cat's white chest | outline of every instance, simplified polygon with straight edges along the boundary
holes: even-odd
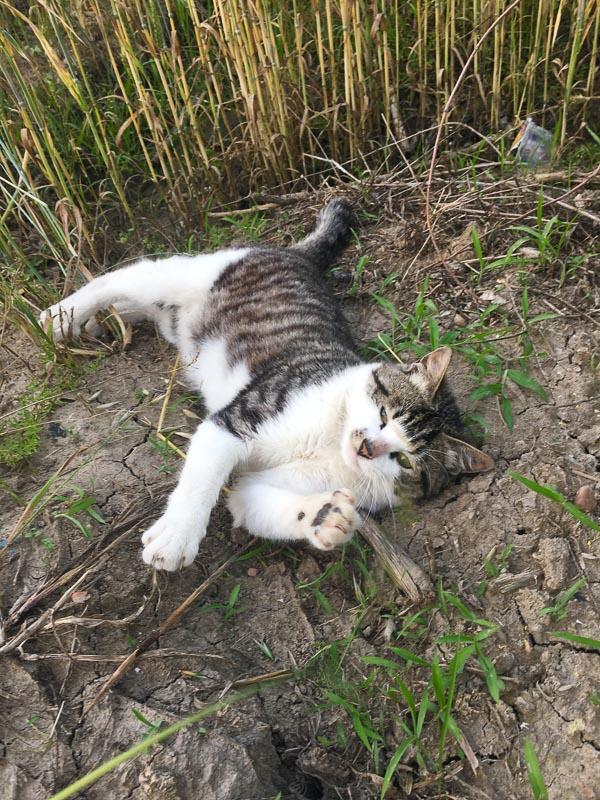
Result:
[[[394,482],[382,476],[381,481],[366,477],[357,464],[350,464],[342,457],[342,442],[345,414],[345,382],[348,378],[344,376],[321,385],[312,385],[297,393],[283,413],[264,424],[252,445],[247,459],[240,469],[240,473],[263,472],[270,482],[300,493],[319,492],[338,487],[346,487],[352,492],[360,506],[373,510],[389,506],[394,499]]]

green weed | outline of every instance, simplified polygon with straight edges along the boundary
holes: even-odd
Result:
[[[34,528],[29,528],[23,533],[24,538],[39,544],[42,547],[49,553],[53,552],[56,548],[56,544],[52,538],[44,534],[44,529]]]
[[[534,800],[548,800],[548,792],[533,745],[530,739],[526,739],[524,744],[523,757],[527,767],[529,783],[533,794]]]
[[[252,548],[237,558],[237,562],[242,562],[250,560],[261,555],[267,551],[272,546],[271,542],[266,541]]]
[[[355,296],[358,294],[361,284],[363,272],[372,259],[368,256],[363,255],[358,260],[354,269],[353,274],[352,283],[348,291],[349,296]]]
[[[573,223],[563,221],[558,216],[554,216],[545,222],[541,219],[541,214],[537,226],[518,225],[510,229],[514,231],[525,235],[517,241],[519,247],[525,244],[532,246],[538,253],[536,259],[541,266],[548,265],[557,261],[569,239],[574,226]]]
[[[600,651],[600,639],[591,638],[582,636],[568,632],[560,631],[555,631],[548,634],[551,638],[556,638],[579,646],[585,648]]]
[[[259,649],[268,660],[273,661],[275,660],[275,656],[266,642],[267,641],[254,639],[255,643]]]
[[[148,442],[158,455],[160,457],[161,463],[158,468],[158,472],[169,474],[175,472],[177,468],[178,458],[174,452],[173,448],[169,444],[170,440],[168,434],[164,434],[166,441],[162,439],[152,435],[148,438]]]
[[[231,590],[225,603],[220,602],[216,602],[205,605],[202,610],[203,613],[213,610],[221,611],[223,616],[223,622],[229,621],[229,619],[243,610],[238,604],[238,601],[241,589],[241,583],[237,583]]]
[[[146,732],[141,740],[144,741],[155,734],[160,730],[164,723],[162,720],[157,723],[153,723],[147,719],[139,709],[133,707],[132,712],[136,719],[142,723],[146,728]]]
[[[358,677],[354,669],[346,665],[346,657],[360,628],[360,620],[348,637],[320,648],[307,669],[321,688],[321,708],[336,708],[344,714],[349,726],[370,756],[375,772],[383,768],[382,799],[388,792],[399,764],[409,755],[423,771],[440,772],[446,758],[449,738],[455,739],[458,749],[463,748],[464,738],[454,714],[461,676],[470,661],[479,667],[491,698],[497,703],[504,686],[486,650],[487,641],[498,631],[495,624],[476,615],[456,594],[439,586],[438,602],[401,619],[385,654],[362,656],[360,660],[368,669]],[[454,629],[458,625],[465,630],[438,637],[435,641],[435,654],[429,661],[414,650],[414,644],[427,645],[431,615],[442,613]],[[386,763],[381,762],[383,744],[392,716],[396,726],[404,734]],[[336,728],[335,740],[328,736],[323,739],[340,745],[347,736]],[[436,742],[435,751],[429,746],[432,741]]]
[[[251,243],[260,243],[263,233],[268,221],[268,217],[264,214],[259,212],[254,212],[250,214],[231,215],[223,218],[223,221],[229,224],[236,234]]]
[[[242,585],[239,583],[234,586],[229,595],[227,601],[223,607],[223,619],[226,621],[231,618],[234,614],[239,613],[240,609],[236,607]]]
[[[67,520],[79,530],[85,539],[93,539],[93,534],[86,522],[87,517],[99,524],[105,524],[105,520],[95,506],[97,502],[95,498],[87,494],[83,489],[77,488],[75,497],[69,498],[65,496],[57,496],[54,500],[64,503],[68,503],[67,508],[62,511],[55,511],[53,514],[54,519],[58,519],[62,518]]]
[[[559,596],[554,605],[542,608],[539,612],[540,616],[550,615],[556,621],[565,618],[567,614],[566,607],[582,587],[586,585],[586,578],[579,578],[566,590]]]
[[[485,256],[482,242],[476,227],[474,225],[471,232],[471,239],[473,250],[478,262],[478,268],[474,269],[474,276],[476,283],[480,283],[487,273],[494,271],[505,270],[511,267],[525,265],[526,259],[519,255],[519,250],[528,240],[526,236],[522,236],[510,245],[507,251],[502,256],[492,257]]]
[[[493,558],[493,552],[484,559],[484,570],[487,576],[492,579],[497,577],[507,570],[508,564],[508,560],[514,546],[511,544],[507,544],[503,548],[496,562]],[[476,594],[479,598],[486,593],[489,583],[487,579],[480,581],[476,589]]]
[[[565,498],[559,491],[551,487],[540,484],[533,480],[515,472],[510,472],[510,476],[521,483],[532,491],[546,498],[551,500],[558,505],[575,519],[586,527],[600,533],[600,525],[576,506]]]
[[[505,320],[503,310],[496,304],[491,304],[478,315],[477,319],[460,328],[442,332],[438,320],[439,313],[437,305],[426,294],[429,286],[427,278],[423,283],[412,310],[407,312],[398,312],[394,304],[380,293],[373,293],[374,300],[391,315],[391,333],[381,333],[378,338],[369,343],[368,350],[380,357],[401,356],[407,353],[412,357],[420,357],[440,346],[447,346],[460,353],[473,367],[473,379],[476,385],[470,396],[472,403],[490,397],[496,397],[505,425],[512,431],[514,422],[510,389],[512,384],[536,395],[546,403],[548,399],[547,391],[528,373],[528,365],[535,352],[530,337],[530,327],[555,315],[551,314],[529,315],[529,303],[527,289],[522,291],[521,302],[525,323],[525,329],[516,333]],[[514,337],[521,350],[520,356],[505,356],[496,343],[508,336]],[[499,318],[502,324],[493,326],[492,321]]]
[[[318,604],[326,614],[332,613],[332,605],[326,596],[319,587],[324,582],[332,575],[344,571],[340,562],[333,562],[316,578],[309,582],[299,583],[295,586],[298,591],[309,591]]]
[[[14,466],[29,458],[39,448],[42,432],[48,416],[58,404],[62,393],[74,387],[77,376],[69,367],[55,369],[50,379],[42,380],[32,377],[18,401],[20,409],[7,417],[0,425],[0,462],[10,467]]]

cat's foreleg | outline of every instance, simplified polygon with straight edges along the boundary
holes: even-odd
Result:
[[[144,562],[157,568],[172,571],[192,563],[197,553],[200,542],[204,538],[211,511],[217,501],[220,491],[236,464],[245,456],[247,446],[243,440],[208,419],[200,424],[192,439],[178,484],[170,496],[165,512],[142,536]]]
[[[270,485],[260,473],[245,476],[236,484],[228,498],[228,506],[234,517],[235,524],[245,526],[251,534],[271,539],[292,540],[306,540],[315,547],[322,550],[329,550],[349,540],[363,521],[356,510],[354,498],[348,489],[303,495],[287,489]]]

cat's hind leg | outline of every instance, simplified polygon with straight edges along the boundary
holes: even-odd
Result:
[[[354,497],[347,488],[311,494],[300,494],[289,489],[270,484],[265,473],[247,474],[235,485],[228,497],[227,503],[237,525],[243,525],[252,535],[279,540],[305,540],[318,549],[329,550],[349,540],[362,523],[362,519],[356,510]]]
[[[78,336],[85,325],[100,310],[113,306],[130,309],[137,319],[144,317],[157,321],[162,332],[169,341],[177,339],[172,329],[175,310],[196,305],[199,311],[212,285],[226,267],[242,258],[247,253],[247,249],[219,251],[215,253],[196,256],[175,256],[158,260],[143,259],[135,264],[99,276],[69,296],[42,312],[40,319],[41,325],[51,324],[55,339],[60,340],[68,336]]]

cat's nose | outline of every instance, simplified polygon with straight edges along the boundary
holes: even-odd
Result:
[[[357,451],[358,455],[368,459],[373,459],[373,444],[366,438],[364,438],[361,443]]]

